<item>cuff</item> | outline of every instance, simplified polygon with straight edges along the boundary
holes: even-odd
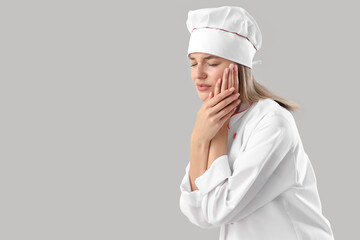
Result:
[[[191,191],[191,187],[189,175],[190,162],[189,162],[186,168],[186,172],[184,177],[180,185],[181,195],[185,202],[189,205],[194,207],[198,207],[201,206],[202,195],[201,194],[199,190]]]
[[[195,183],[197,186],[199,190],[202,195],[205,195],[212,190],[226,179],[231,176],[231,170],[229,165],[228,156],[229,155],[223,155],[214,160],[214,161],[210,167],[210,168],[205,171],[202,175],[195,179]]]

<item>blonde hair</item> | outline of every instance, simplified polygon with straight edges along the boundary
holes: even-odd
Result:
[[[246,102],[250,103],[256,102],[261,99],[270,98],[274,100],[280,105],[290,111],[293,112],[297,110],[302,107],[300,105],[290,100],[285,99],[276,95],[269,90],[267,88],[256,81],[252,73],[252,69],[246,66],[237,63],[238,69],[239,88],[240,98],[242,102]]]

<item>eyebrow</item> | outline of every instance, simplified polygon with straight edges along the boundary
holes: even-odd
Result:
[[[219,58],[219,57],[211,55],[210,56],[203,58],[208,60],[209,59],[215,58]],[[189,56],[190,61],[191,60],[196,60],[194,58]]]

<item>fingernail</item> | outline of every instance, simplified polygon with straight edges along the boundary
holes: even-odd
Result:
[[[227,67],[226,69],[226,73],[228,73],[229,69]]]
[[[235,89],[236,88],[232,87],[228,90],[230,91],[234,91]]]

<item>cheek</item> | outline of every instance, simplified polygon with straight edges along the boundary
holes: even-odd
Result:
[[[218,70],[218,75],[221,77],[223,77],[224,72],[226,68],[227,67],[223,67],[219,69]]]
[[[225,68],[220,68],[216,69],[213,73],[214,79],[215,77],[215,83],[219,78],[223,79],[223,75],[224,71]]]

